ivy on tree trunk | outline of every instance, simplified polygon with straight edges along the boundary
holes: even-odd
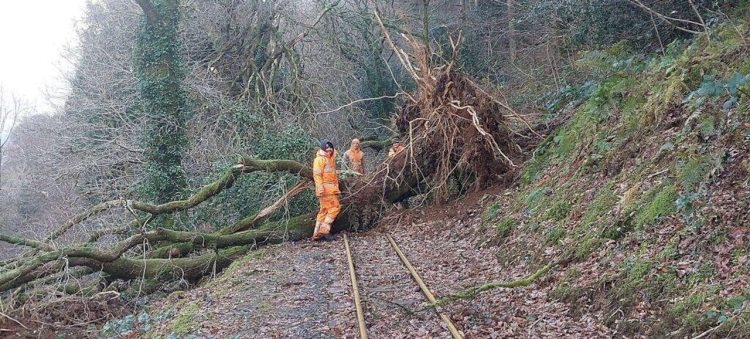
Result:
[[[164,202],[176,199],[185,187],[185,177],[181,164],[182,157],[187,139],[185,135],[186,101],[182,85],[184,75],[179,53],[180,46],[178,36],[179,0],[136,0],[145,13],[137,37],[135,60],[139,89],[143,102],[144,115],[148,122],[144,140],[147,160],[144,194],[150,201]]]

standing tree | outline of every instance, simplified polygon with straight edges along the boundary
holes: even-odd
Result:
[[[515,21],[514,4],[514,0],[507,0],[507,17],[508,27],[509,54],[509,58],[511,63],[515,63],[516,59],[516,49],[515,30],[514,19]]]
[[[178,34],[179,0],[135,0],[144,12],[144,19],[138,32],[135,57],[139,91],[141,95],[146,116],[149,121],[145,144],[145,151],[148,163],[146,169],[146,195],[154,201],[163,202],[177,198],[185,187],[185,177],[181,164],[186,139],[184,126],[186,118],[185,103],[186,99],[182,86],[184,75],[181,65]]]
[[[4,92],[1,86],[0,89],[0,191],[2,188],[2,163],[3,149],[10,138],[10,135],[15,125],[21,106],[20,102],[14,97],[10,103],[6,103]]]

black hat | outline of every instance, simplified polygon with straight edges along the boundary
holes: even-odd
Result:
[[[320,142],[320,149],[325,150],[325,149],[331,147],[329,148],[334,148],[334,145],[329,140],[323,139]]]

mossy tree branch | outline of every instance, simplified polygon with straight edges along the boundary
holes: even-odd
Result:
[[[503,282],[498,282],[488,283],[472,287],[449,295],[440,299],[436,305],[441,306],[456,300],[463,300],[472,299],[482,292],[498,288],[508,288],[525,287],[530,285],[548,272],[551,268],[555,267],[558,263],[549,263],[543,267],[527,277],[511,281]]]
[[[87,246],[74,246],[41,254],[27,260],[17,268],[0,273],[0,291],[11,289],[60,269],[65,264],[70,267],[84,266],[103,271],[113,276],[127,279],[144,278],[169,280],[176,277],[177,272],[193,272],[182,278],[189,279],[199,278],[198,273],[205,269],[204,265],[213,260],[219,261],[242,254],[259,245],[306,238],[312,235],[314,214],[307,214],[283,221],[267,223],[258,229],[227,235],[175,231],[161,228],[154,231],[132,236],[111,246],[109,250],[103,250]],[[213,254],[187,258],[165,259],[156,258],[148,259],[121,257],[125,252],[146,242],[153,243],[159,241],[169,241],[177,243],[192,243],[198,248],[214,248],[219,250],[219,259]],[[22,245],[29,245],[33,242],[17,241]],[[44,265],[50,264],[52,269]]]
[[[45,238],[44,242],[54,241],[74,226],[81,223],[89,218],[115,207],[124,206],[139,211],[149,213],[153,216],[186,210],[194,207],[212,198],[226,189],[231,188],[239,177],[244,174],[260,171],[273,172],[286,172],[299,175],[304,178],[312,180],[312,170],[304,164],[290,160],[260,160],[244,156],[239,159],[239,165],[230,168],[218,179],[201,187],[187,199],[168,202],[161,204],[154,204],[132,200],[113,200],[101,203],[71,218]],[[133,229],[142,225],[142,220],[134,220],[128,223],[127,229]],[[96,241],[102,234],[93,234],[88,241]]]

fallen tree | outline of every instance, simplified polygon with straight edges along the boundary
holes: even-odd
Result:
[[[158,281],[195,281],[208,274],[215,273],[249,251],[265,244],[304,239],[312,236],[315,212],[269,222],[269,216],[296,194],[311,186],[312,172],[308,165],[289,160],[265,160],[243,157],[218,179],[198,189],[187,199],[158,204],[123,199],[104,202],[74,216],[40,242],[0,233],[0,241],[33,249],[15,260],[3,263],[0,279],[0,292],[13,289],[71,267],[86,267],[95,272],[102,272],[112,279],[146,279]],[[504,175],[513,172],[517,149],[511,138],[513,133],[506,118],[507,106],[493,98],[473,82],[454,71],[455,45],[452,61],[445,65],[430,67],[428,54],[415,41],[405,37],[412,46],[414,55],[408,55],[394,45],[383,27],[387,39],[417,86],[417,90],[407,97],[395,119],[395,125],[400,133],[399,141],[407,147],[404,151],[388,158],[367,176],[358,176],[341,181],[342,197],[342,211],[333,226],[334,233],[344,230],[364,230],[375,227],[392,204],[415,194],[427,194],[437,199],[455,196],[460,190],[455,188],[471,185],[480,188],[502,179]],[[214,232],[180,231],[153,224],[157,216],[191,209],[209,200],[230,187],[245,174],[259,171],[293,174],[299,177],[299,182],[275,203],[256,214],[247,216]],[[75,226],[94,216],[114,208],[120,208],[135,216],[130,222],[97,230],[90,234],[87,242],[62,246],[55,241]],[[126,237],[104,248],[96,243],[104,235]],[[384,147],[390,140],[377,144]]]

